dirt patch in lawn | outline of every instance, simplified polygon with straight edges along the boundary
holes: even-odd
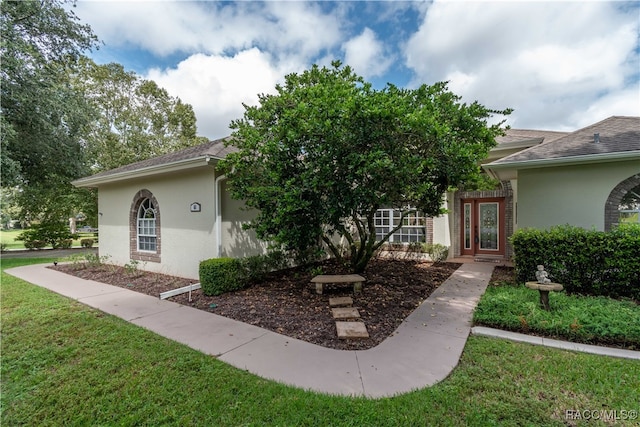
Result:
[[[391,335],[408,315],[454,272],[461,265],[456,263],[437,263],[396,260],[373,260],[363,274],[367,280],[362,293],[354,295],[351,286],[334,287],[330,286],[319,296],[310,284],[310,280],[321,268],[323,274],[341,274],[346,272],[330,261],[317,265],[313,271],[308,268],[297,268],[269,275],[267,279],[246,289],[217,296],[205,296],[201,290],[192,291],[190,301],[188,293],[172,297],[168,300],[267,329],[291,337],[330,348],[349,350],[372,348]],[[79,277],[125,288],[157,297],[163,292],[192,284],[194,280],[141,271],[130,271],[114,265],[60,264],[51,268]],[[370,335],[370,339],[342,340],[337,338],[335,324],[329,305],[329,297],[351,296]]]

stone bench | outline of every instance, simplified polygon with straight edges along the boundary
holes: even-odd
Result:
[[[540,303],[543,309],[548,311],[550,310],[549,299],[549,291],[563,291],[563,285],[555,283],[546,283],[530,282],[526,282],[526,287],[534,290],[538,290],[540,294]]]
[[[353,289],[354,293],[358,293],[362,291],[363,283],[366,279],[360,275],[354,274],[350,274],[348,275],[319,275],[311,279],[311,283],[315,285],[316,293],[321,294],[323,293],[323,289],[325,284],[353,284]]]

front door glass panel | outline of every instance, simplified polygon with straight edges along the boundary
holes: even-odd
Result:
[[[480,233],[480,249],[483,250],[499,251],[499,204],[496,202],[491,202],[489,203],[478,203],[479,211]]]
[[[471,217],[471,203],[465,203],[464,206],[464,248],[468,250],[472,248],[471,225],[472,218]]]

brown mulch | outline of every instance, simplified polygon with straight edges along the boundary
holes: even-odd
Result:
[[[319,296],[310,284],[310,280],[321,268],[323,274],[338,274],[347,273],[331,261],[323,262],[313,270],[306,268],[297,268],[278,273],[273,273],[263,282],[242,290],[217,296],[205,296],[201,290],[192,291],[190,302],[188,293],[169,298],[169,300],[264,328],[287,336],[330,348],[347,350],[366,349],[374,347],[392,334],[407,316],[461,265],[456,263],[436,263],[401,260],[385,260],[377,259],[371,261],[363,275],[367,280],[362,293],[354,295],[351,286],[329,287]],[[131,271],[112,265],[61,264],[50,268],[83,278],[117,286],[158,297],[160,293],[192,284],[198,281],[149,272]],[[342,340],[337,338],[335,324],[329,305],[329,297],[351,296],[368,330],[370,339]]]

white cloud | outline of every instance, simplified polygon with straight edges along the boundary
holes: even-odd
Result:
[[[638,72],[637,36],[639,24],[636,13],[626,13],[614,3],[596,2],[500,2],[435,2],[428,10],[420,28],[408,42],[405,53],[407,64],[416,73],[413,85],[450,79],[450,88],[468,101],[478,100],[491,108],[515,108],[509,123],[515,127],[559,128],[585,122],[575,118],[600,114],[640,114],[637,103],[630,102],[628,93],[639,93]],[[610,108],[603,107],[603,102],[610,102]],[[606,117],[596,117],[592,123]]]
[[[275,23],[267,34],[263,34],[262,38],[267,40],[267,45],[275,52],[282,51],[301,56],[308,60],[324,50],[332,48],[338,44],[343,36],[341,27],[344,17],[340,8],[335,9],[329,13],[324,13],[317,4],[308,2],[276,1],[266,3],[267,18]]]
[[[192,53],[220,54],[242,50],[256,46],[270,50],[275,56],[295,54],[307,58],[336,45],[340,42],[342,17],[330,12],[323,12],[317,4],[308,2],[225,2],[163,1],[132,1],[114,2],[96,1],[92,2],[79,2],[75,11],[78,16],[89,23],[96,34],[103,40],[108,40],[112,47],[132,46],[147,50],[158,56],[166,56],[177,52]]]
[[[192,105],[198,119],[198,133],[213,139],[226,136],[232,132],[227,128],[232,120],[242,117],[244,111],[242,103],[250,105],[258,103],[258,94],[274,92],[277,81],[285,74],[270,63],[270,56],[255,48],[241,52],[232,57],[198,54],[194,55],[183,61],[175,68],[163,70],[153,69],[144,77],[153,80],[168,91],[171,95],[180,97],[182,101]]]
[[[640,90],[636,87],[632,87],[627,89],[613,93],[606,94],[594,102],[591,103],[586,110],[569,116],[569,123],[572,125],[570,131],[587,126],[614,115],[632,115],[636,116],[640,115]]]
[[[384,50],[384,44],[377,38],[375,33],[369,28],[365,28],[361,34],[344,43],[342,47],[345,53],[345,63],[353,68],[357,74],[361,75],[365,78],[379,76],[385,73],[391,64],[392,60],[386,56]]]
[[[640,70],[638,47],[639,20],[637,4],[617,2],[533,2],[527,1],[381,2],[234,1],[230,2],[162,0],[110,1],[79,1],[73,10],[108,46],[95,56],[102,62],[118,62],[153,80],[195,108],[200,133],[212,138],[227,135],[229,120],[242,116],[242,102],[255,102],[258,93],[272,91],[276,83],[288,73],[304,71],[313,63],[328,66],[333,59],[341,59],[366,78],[414,87],[418,84],[449,80],[451,89],[467,102],[476,100],[493,109],[515,108],[508,122],[515,127],[571,130],[588,119],[601,120],[599,114],[640,115],[638,105]]]
[[[158,56],[164,56],[179,51],[193,51],[205,48],[207,41],[211,40],[216,33],[215,26],[210,25],[212,21],[221,21],[224,15],[224,11],[212,16],[204,12],[202,3],[184,2],[150,1],[92,1],[78,3],[74,11],[79,17],[90,24],[95,33],[112,47],[134,46],[147,50]]]
[[[198,134],[214,139],[230,134],[228,127],[231,120],[241,117],[244,111],[241,103],[257,103],[257,94],[273,91],[277,81],[292,72],[300,72],[309,67],[312,58],[326,56],[328,63],[335,58],[327,53],[341,44],[345,8],[339,6],[324,10],[318,3],[304,2],[225,2],[157,1],[105,1],[79,2],[74,11],[83,21],[89,24],[101,40],[105,41],[111,52],[129,51],[128,62],[141,69],[144,78],[153,80],[172,95],[193,106],[198,122]],[[161,58],[171,56],[183,59],[177,64],[146,69],[140,66],[153,57]],[[137,50],[148,56],[139,61],[132,52]],[[112,55],[107,55],[107,61],[119,61]]]

